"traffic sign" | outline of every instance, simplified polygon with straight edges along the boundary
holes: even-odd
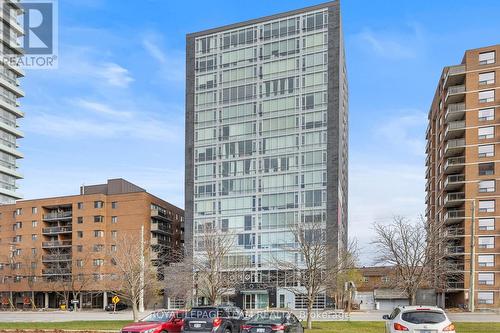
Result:
[[[7,297],[3,297],[5,298],[2,298],[2,304],[4,305],[8,305],[9,303],[9,299]]]
[[[121,299],[117,296],[113,296],[112,298],[112,302],[115,304],[117,304],[120,300]]]
[[[71,300],[71,303],[74,304],[78,304],[79,302],[79,300],[75,299]]]
[[[29,297],[25,297],[23,298],[23,302],[25,305],[29,305],[30,303],[30,298]]]

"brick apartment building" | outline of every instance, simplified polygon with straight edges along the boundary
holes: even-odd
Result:
[[[5,308],[10,306],[25,307],[28,299],[32,299],[36,307],[58,307],[62,302],[61,294],[56,292],[57,285],[52,281],[70,276],[77,266],[79,271],[92,276],[92,280],[81,294],[79,301],[84,308],[102,308],[107,304],[112,296],[104,283],[105,277],[113,274],[114,269],[109,256],[110,251],[120,251],[119,237],[126,233],[139,235],[144,226],[144,242],[151,248],[151,260],[158,260],[165,249],[181,250],[183,246],[183,233],[184,211],[177,207],[148,193],[143,189],[123,179],[111,179],[105,184],[82,186],[78,195],[19,201],[15,204],[0,205],[0,305]]]
[[[440,77],[435,95],[428,116],[429,123],[426,136],[427,140],[426,202],[427,206],[426,215],[429,223],[446,224],[448,274],[446,286],[441,292],[442,306],[451,307],[468,307],[470,299],[469,291],[470,285],[471,258],[475,262],[473,276],[475,281],[474,304],[476,309],[500,308],[500,221],[500,189],[498,185],[500,141],[500,83],[500,44],[486,47],[466,51],[462,61],[459,65],[445,67]],[[474,256],[470,256],[472,252],[471,242],[474,238]]]

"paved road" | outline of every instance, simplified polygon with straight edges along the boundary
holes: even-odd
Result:
[[[86,321],[107,320],[132,320],[132,315],[131,311],[120,311],[114,314],[109,312],[99,311],[68,312],[58,311],[22,312],[24,311],[13,312],[6,312],[2,311],[0,314],[0,322],[56,322],[80,320]],[[500,322],[500,314],[486,313],[450,313],[449,316],[452,321],[463,322]],[[383,311],[371,311],[369,312],[355,312],[351,313],[350,320],[357,321],[382,321],[382,315],[387,313]],[[325,312],[316,313],[315,320],[347,320],[341,313]],[[305,312],[295,311],[299,317],[304,317]],[[142,316],[146,316],[145,312]]]

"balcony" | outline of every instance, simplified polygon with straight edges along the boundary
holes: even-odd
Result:
[[[463,210],[448,210],[445,214],[444,219],[446,224],[451,224],[456,223],[463,222],[465,218],[465,211]]]
[[[153,232],[157,232],[165,234],[171,234],[171,231],[168,225],[164,223],[152,223],[151,226],[151,231]]]
[[[447,122],[459,120],[463,119],[465,114],[465,103],[456,103],[452,104],[449,104],[446,110],[445,117],[445,121]]]
[[[462,205],[465,201],[465,193],[463,192],[453,192],[447,194],[444,199],[444,206],[447,207],[456,207]]]
[[[465,267],[463,263],[451,263],[447,265],[447,271],[452,272],[463,272],[465,269]]]
[[[447,141],[445,148],[445,156],[447,157],[461,155],[465,149],[466,143],[464,138],[459,138],[461,139],[452,139]]]
[[[427,166],[427,168],[430,164],[431,157],[430,156],[432,155],[428,154],[427,154],[425,162],[425,166]]]
[[[66,211],[62,212],[54,212],[48,213],[43,215],[43,220],[46,221],[51,221],[68,220],[72,219],[72,211]]]
[[[444,185],[444,189],[447,191],[451,191],[456,190],[462,187],[465,183],[465,175],[463,174],[458,174],[454,175],[449,175],[445,180]]]
[[[71,273],[71,268],[52,268],[48,269],[42,269],[42,275],[70,275]]]
[[[447,91],[445,99],[445,103],[456,103],[463,102],[465,98],[465,91],[466,93],[465,85],[457,85],[455,86],[450,86]]]
[[[444,87],[456,85],[464,82],[465,79],[466,67],[465,65],[457,65],[453,66],[449,66],[446,75],[444,79]]]
[[[445,174],[451,174],[460,172],[464,169],[465,163],[465,156],[458,156],[456,157],[451,157],[447,159],[444,165],[444,170]]]
[[[66,240],[62,241],[56,241],[42,242],[42,248],[54,248],[67,247],[71,247],[72,245],[72,241],[70,240]]]
[[[446,128],[444,137],[446,140],[459,138],[463,138],[465,133],[465,120],[460,120],[458,121],[452,121],[448,122],[448,124]]]
[[[446,253],[450,255],[463,255],[465,251],[465,247],[463,246],[448,246],[446,249]]]
[[[156,237],[152,237],[150,240],[150,245],[153,246],[166,246],[168,243],[168,241],[163,239],[160,239]]]
[[[459,289],[464,289],[464,283],[462,282],[456,282],[452,281],[454,282],[447,282],[448,288],[446,289],[450,290]]]
[[[54,262],[67,261],[71,261],[72,259],[72,255],[70,254],[53,254],[49,255],[43,255],[42,258],[42,262]]]
[[[456,227],[452,227],[447,229],[446,228],[445,235],[447,238],[457,238],[462,237],[465,235],[464,230],[464,228]]]
[[[60,234],[71,233],[72,231],[72,226],[70,225],[68,226],[63,226],[53,227],[43,228],[42,230],[42,234],[52,235],[56,234]]]
[[[170,221],[170,220],[167,215],[167,213],[161,210],[152,208],[151,211],[151,217],[161,219],[166,221]]]

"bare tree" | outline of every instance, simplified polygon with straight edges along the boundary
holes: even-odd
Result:
[[[309,222],[307,223],[298,223],[291,226],[290,231],[295,239],[292,246],[285,246],[284,248],[290,254],[299,254],[297,259],[287,256],[284,258],[274,258],[275,264],[279,270],[286,273],[280,275],[285,277],[292,273],[295,280],[292,285],[284,281],[279,281],[279,285],[297,294],[305,295],[307,303],[306,317],[308,329],[312,329],[312,316],[313,306],[316,299],[321,293],[326,293],[331,286],[335,284],[340,273],[353,268],[356,262],[355,251],[344,250],[339,253],[334,245],[329,243],[326,238],[326,226],[320,222]]]
[[[444,224],[436,223],[429,223],[421,219],[414,224],[407,219],[400,216],[396,216],[391,223],[386,225],[378,223],[374,223],[375,237],[372,243],[376,246],[377,252],[375,263],[394,266],[396,268],[397,278],[396,285],[405,292],[409,300],[410,304],[414,305],[416,301],[416,294],[418,289],[425,285],[442,283],[442,279],[431,281],[433,276],[444,276],[449,269],[446,257],[446,240],[447,230]]]
[[[222,295],[226,294],[234,289],[239,280],[237,277],[239,273],[230,269],[235,267],[230,267],[228,261],[228,255],[233,246],[234,240],[234,235],[230,233],[222,231],[209,224],[206,224],[202,234],[196,240],[197,255],[192,258],[189,258],[187,262],[191,261],[194,272],[194,280],[197,296],[203,296],[207,298],[210,304],[214,304],[219,300]],[[238,267],[240,272],[244,267]]]
[[[192,299],[193,285],[193,281],[194,277],[192,260],[184,256],[184,249],[181,249],[175,250],[171,250],[169,254],[164,258],[162,267],[165,285],[165,292],[168,297],[173,297],[177,299],[182,299],[186,305]]]
[[[35,295],[35,290],[37,285],[37,281],[38,275],[37,277],[38,270],[37,266],[39,263],[41,258],[38,252],[29,252],[31,253],[26,253],[21,256],[21,269],[20,274],[26,279],[30,294],[30,302],[32,309],[36,309],[35,298],[34,293]]]
[[[134,321],[138,321],[139,317],[138,307],[141,294],[152,293],[159,293],[163,287],[158,278],[158,268],[151,262],[149,244],[141,244],[141,239],[137,235],[129,234],[124,234],[117,242],[116,249],[108,253],[109,258],[114,267],[115,274],[110,275],[106,281],[107,287],[120,297],[130,302],[132,306]]]

